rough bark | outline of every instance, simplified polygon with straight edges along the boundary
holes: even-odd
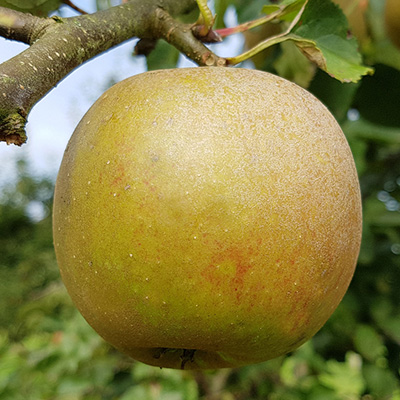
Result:
[[[200,65],[224,65],[224,60],[215,55],[198,39],[194,36],[191,27],[178,21],[174,17],[185,13],[197,6],[194,0],[133,0],[122,5],[92,14],[68,18],[41,18],[0,7],[0,35],[8,39],[21,41],[30,45],[27,50],[0,65],[0,141],[21,145],[26,141],[25,127],[28,115],[33,105],[75,68],[102,52],[133,37],[155,40],[163,39],[174,45],[177,49]]]

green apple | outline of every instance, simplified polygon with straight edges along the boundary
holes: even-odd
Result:
[[[360,245],[362,218],[359,183],[350,148],[337,122],[321,102],[299,86],[271,74],[253,70],[209,67],[167,70],[143,73],[118,83],[102,95],[79,123],[66,149],[56,184],[54,204],[54,245],[63,280],[74,302],[91,326],[107,341],[136,360],[156,366],[191,369],[230,367],[261,362],[294,350],[314,335],[324,324],[341,301],[353,276]]]
[[[385,24],[387,33],[389,37],[396,46],[400,49],[400,0],[386,0],[385,11]]]

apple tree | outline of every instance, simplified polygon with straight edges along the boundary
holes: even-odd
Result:
[[[0,199],[1,243],[0,272],[4,287],[0,299],[5,305],[0,307],[0,356],[4,362],[0,368],[0,398],[71,398],[109,399],[157,398],[208,399],[276,398],[379,399],[400,398],[399,362],[400,338],[399,298],[400,276],[400,122],[398,95],[400,88],[400,52],[392,32],[399,32],[398,8],[389,0],[391,11],[385,13],[385,3],[380,0],[299,0],[269,1],[215,0],[212,11],[203,0],[97,1],[97,12],[87,14],[70,1],[0,0],[0,35],[6,39],[20,41],[30,46],[27,50],[0,65],[0,141],[19,146],[27,141],[25,126],[34,105],[72,71],[86,61],[130,38],[138,38],[133,52],[135,57],[146,57],[148,69],[174,68],[181,53],[201,66],[232,68],[238,65],[270,72],[288,79],[304,87],[325,103],[340,124],[351,146],[356,163],[362,190],[364,214],[363,242],[356,272],[348,293],[337,310],[322,330],[309,342],[293,353],[262,364],[207,373],[189,373],[154,369],[128,360],[105,345],[90,329],[75,311],[60,283],[52,250],[49,212],[39,221],[31,220],[26,211],[33,201],[51,209],[51,183],[45,180],[35,183],[21,163],[19,181],[4,190]],[[242,53],[224,57],[218,56],[218,43],[232,35],[243,35],[245,44]],[[223,18],[228,9],[234,9],[239,23],[235,26],[226,26]],[[62,7],[73,7],[79,15],[64,19]]]

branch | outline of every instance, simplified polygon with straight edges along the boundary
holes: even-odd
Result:
[[[18,12],[4,7],[0,7],[0,36],[5,38],[14,40],[29,44],[33,43],[36,39],[35,35],[37,35],[48,27],[55,20],[48,18],[39,18],[27,13]]]
[[[0,35],[8,39],[18,40],[31,45],[27,50],[0,65],[0,141],[21,145],[26,141],[25,127],[28,115],[33,105],[75,68],[102,52],[133,37],[143,38],[153,40],[164,39],[190,58],[200,65],[224,65],[224,60],[216,56],[193,35],[190,26],[176,21],[173,17],[187,12],[196,6],[194,0],[133,0],[122,5],[92,14],[63,19],[59,18],[41,18],[0,7]]]
[[[174,46],[182,53],[200,65],[205,66],[222,66],[226,65],[226,60],[217,56],[204,46],[193,33],[193,27],[182,24],[172,18],[165,10],[159,8],[155,11],[158,18],[158,27],[162,38]],[[209,37],[205,37],[206,41]]]

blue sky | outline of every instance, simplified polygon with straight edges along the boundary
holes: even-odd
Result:
[[[2,167],[0,171],[0,183],[5,180],[14,176],[15,168],[15,159],[22,156],[29,161],[33,173],[55,177],[67,142],[78,122],[90,106],[104,90],[109,79],[120,80],[132,75],[145,71],[145,60],[141,58],[133,58],[131,54],[134,44],[132,40],[93,59],[74,71],[61,82],[38,103],[34,107],[29,115],[27,128],[28,142],[20,148],[12,145],[8,146],[4,143],[0,143],[0,159]],[[0,38],[0,63],[12,57],[28,47],[24,44]],[[65,7],[63,11],[63,16],[71,16],[77,14]],[[85,1],[74,1],[78,5],[87,9],[89,2]]]
[[[144,57],[132,57],[135,38],[91,60],[71,73],[39,102],[35,106],[29,115],[27,128],[28,142],[21,147],[17,147],[13,145],[8,146],[0,141],[0,184],[6,180],[15,178],[15,159],[23,157],[28,161],[33,174],[49,176],[55,178],[65,147],[75,127],[84,114],[105,89],[110,78],[118,81],[146,70]],[[0,64],[28,47],[20,43],[0,38]],[[235,37],[217,46],[217,53],[222,56],[232,56],[238,53],[242,42]],[[75,4],[89,11],[89,2],[84,0],[74,0]],[[189,61],[182,58],[179,65],[184,67],[194,65]],[[73,16],[74,12],[65,7],[63,11],[63,16]],[[231,24],[235,23],[234,13],[231,13]]]
[[[109,79],[120,80],[132,75],[145,71],[145,60],[134,58],[130,55],[133,44],[129,42],[90,61],[74,71],[60,83],[39,102],[35,106],[29,115],[27,128],[28,142],[20,148],[13,146],[6,146],[5,143],[0,143],[0,155],[1,163],[4,167],[4,157],[17,157],[22,153],[32,162],[40,174],[58,168],[63,151],[69,138],[78,122],[90,106],[104,90]],[[21,48],[20,44],[7,42],[0,38],[0,63],[19,52]],[[11,173],[2,169],[1,174]]]

